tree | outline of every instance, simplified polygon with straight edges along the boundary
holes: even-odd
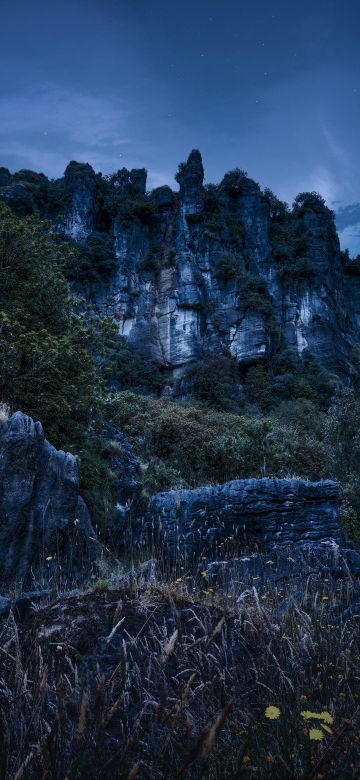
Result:
[[[88,319],[77,312],[63,273],[64,267],[71,262],[73,249],[49,230],[49,226],[32,216],[20,221],[6,206],[0,205],[0,393],[2,400],[10,404],[12,409],[21,409],[45,424],[47,436],[57,445],[74,448],[80,442],[90,423],[90,415],[100,391],[101,381],[96,365],[103,324],[95,318]]]

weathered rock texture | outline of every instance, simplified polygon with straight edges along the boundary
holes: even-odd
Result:
[[[56,450],[45,438],[41,424],[20,412],[16,413],[0,425],[0,581],[25,580],[41,564],[47,571],[60,559],[66,559],[69,577],[71,573],[71,563],[79,574],[83,564],[87,566],[96,546],[94,534],[87,509],[79,494],[79,484],[76,460],[73,455]]]
[[[212,558],[221,556],[256,544],[265,549],[301,542],[316,542],[330,538],[341,543],[338,510],[338,485],[330,480],[313,483],[302,480],[288,479],[263,479],[236,480],[218,486],[187,490],[172,491],[156,494],[152,499],[147,520],[147,528],[164,550],[167,558],[173,561],[184,557],[189,563],[203,556]]]
[[[205,565],[207,581],[212,584],[216,583],[230,590],[236,591],[255,584],[257,586],[264,583],[279,583],[287,580],[300,582],[302,577],[327,578],[347,578],[350,574],[355,577],[360,577],[360,554],[354,549],[345,547],[337,544],[332,540],[324,540],[320,542],[299,542],[291,544],[278,544],[269,553],[256,553],[227,560],[211,562]]]
[[[289,212],[238,169],[226,175],[218,186],[203,187],[204,172],[200,153],[195,149],[178,171],[179,193],[164,185],[147,194],[145,169],[122,170],[107,180],[88,165],[71,162],[60,180],[51,183],[41,174],[25,171],[12,175],[5,169],[0,169],[0,197],[22,214],[37,209],[70,237],[85,247],[94,235],[111,237],[115,260],[110,274],[95,273],[90,279],[80,279],[82,290],[101,310],[115,317],[121,333],[143,349],[176,377],[188,363],[205,351],[221,351],[231,355],[242,365],[268,360],[281,349],[288,348],[298,362],[310,353],[324,368],[348,378],[359,371],[360,317],[359,303],[360,277],[355,263],[345,262],[341,255],[332,212],[320,201],[310,197]]]

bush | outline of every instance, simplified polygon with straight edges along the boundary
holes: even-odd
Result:
[[[307,213],[316,213],[321,214],[331,211],[327,208],[325,200],[318,192],[313,191],[311,192],[304,192],[297,195],[293,204],[293,210],[299,217]]]
[[[240,277],[238,304],[238,310],[243,314],[249,310],[254,310],[262,315],[269,329],[274,328],[274,318],[271,298],[265,280],[259,276],[254,276],[250,274],[243,272]]]
[[[215,274],[222,282],[228,282],[236,279],[240,276],[241,272],[241,261],[239,256],[230,254],[223,254],[218,257],[216,264]]]
[[[251,402],[258,405],[262,411],[268,411],[271,405],[271,381],[265,368],[261,365],[252,366],[248,369],[245,380],[245,386],[248,397]]]
[[[104,369],[108,383],[120,385],[121,390],[130,388],[145,391],[159,392],[164,383],[164,376],[155,362],[149,357],[148,353],[133,344],[127,339],[119,336],[111,331],[107,344],[106,362]]]
[[[236,195],[242,192],[245,183],[249,181],[247,172],[238,168],[235,168],[225,174],[219,186],[219,190],[228,190],[231,194]]]
[[[236,361],[220,354],[214,354],[212,353],[207,355],[201,360],[190,366],[187,372],[187,377],[191,383],[193,397],[197,400],[207,405],[220,411],[233,411],[238,409],[239,405],[236,388],[236,384],[239,380],[239,373]]]
[[[131,392],[125,392],[112,395],[107,402],[107,414],[126,435],[134,445],[136,454],[146,467],[144,471],[145,484],[149,492],[157,492],[156,465],[161,460],[171,478],[171,469],[175,475],[173,483],[169,480],[166,488],[176,488],[180,479],[186,487],[195,487],[204,484],[218,483],[237,478],[269,476],[286,476],[290,474],[317,476],[321,473],[323,465],[321,444],[317,443],[314,436],[304,437],[296,427],[286,426],[278,419],[267,417],[251,417],[205,409],[191,405],[182,405],[169,400],[144,397]]]
[[[124,228],[130,227],[133,222],[136,218],[145,224],[152,224],[158,214],[158,207],[155,201],[150,198],[150,196],[143,195],[121,187],[109,186],[104,195],[104,209],[110,215],[117,218]]]
[[[278,266],[279,275],[283,282],[288,283],[299,280],[305,280],[313,278],[314,272],[310,259],[307,254],[309,249],[311,236],[310,232],[306,230],[302,222],[294,218],[294,215],[289,215],[285,213],[279,213],[272,221],[271,225],[270,236],[273,256]]]
[[[77,246],[78,252],[78,260],[69,271],[69,276],[78,279],[82,281],[88,278],[92,278],[97,279],[98,277],[107,278],[115,271],[117,262],[114,246],[114,240],[112,236],[105,232],[93,231],[88,237],[85,244]]]

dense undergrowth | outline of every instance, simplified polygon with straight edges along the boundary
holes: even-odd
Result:
[[[262,582],[243,592],[202,587],[185,574],[174,583],[151,582],[113,589],[105,588],[53,597],[48,606],[40,606],[29,624],[18,628],[11,615],[0,629],[2,661],[0,679],[0,775],[5,780],[89,780],[93,779],[146,780],[185,778],[284,780],[358,777],[360,759],[359,722],[359,585],[349,577],[339,581],[312,576],[294,584]]]

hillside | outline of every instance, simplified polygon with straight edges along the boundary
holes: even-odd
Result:
[[[71,162],[60,180],[51,180],[35,172],[0,169],[0,430],[0,628],[2,663],[0,684],[0,776],[6,780],[111,780],[235,779],[312,780],[359,777],[359,744],[360,408],[360,260],[340,251],[333,214],[318,193],[301,193],[290,209],[235,168],[218,185],[205,185],[201,156],[195,149],[177,171],[178,193],[165,186],[146,193],[146,170],[122,170],[106,178],[87,165]]]

